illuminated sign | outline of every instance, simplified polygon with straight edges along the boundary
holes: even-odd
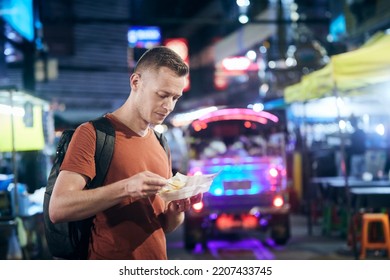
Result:
[[[345,16],[343,15],[339,15],[331,21],[330,26],[330,33],[332,36],[334,41],[339,41],[346,33],[346,23]]]
[[[150,48],[155,46],[160,45],[161,39],[161,35],[160,28],[155,26],[133,26],[128,29],[128,35],[127,33],[129,47],[136,48]]]
[[[7,23],[16,31],[22,36],[29,41],[33,41],[35,36],[34,27],[33,4],[33,0],[2,0],[0,3],[0,11],[1,9],[0,17],[2,16]]]
[[[44,147],[44,137],[42,119],[42,106],[35,106],[31,104],[26,104],[29,106],[19,107],[13,107],[4,104],[0,104],[0,125],[2,133],[2,137],[0,139],[0,152],[11,152],[14,147],[16,151],[23,151],[42,150]],[[14,136],[13,136],[12,130],[14,130]]]
[[[251,61],[248,57],[242,56],[236,56],[234,57],[229,57],[225,58],[221,61],[215,64],[214,82],[215,89],[220,90],[225,90],[228,86],[230,79],[238,77],[246,77],[249,70],[250,71],[258,71],[260,66],[256,63]]]
[[[246,57],[229,57],[231,58],[226,58],[222,60],[222,65],[224,68],[225,69],[229,71],[235,71],[233,70],[241,71],[248,70],[249,66],[251,65],[251,61]]]
[[[188,66],[189,64],[189,54],[188,43],[186,39],[184,38],[175,38],[173,39],[169,39],[165,40],[164,45],[169,48],[175,51],[184,61]],[[188,76],[187,74],[185,87],[183,91],[188,91],[190,88],[190,83],[189,74]]]

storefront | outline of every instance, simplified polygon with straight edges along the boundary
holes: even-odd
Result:
[[[388,77],[390,76],[390,35],[379,32],[358,49],[331,57],[329,64],[320,70],[304,76],[300,82],[287,88],[285,92],[285,99],[288,104],[288,128],[291,134],[297,138],[301,137],[303,145],[297,151],[297,157],[301,158],[301,164],[293,167],[299,170],[293,173],[302,178],[302,189],[311,219],[313,215],[312,205],[323,205],[322,211],[325,231],[334,228],[334,217],[344,221],[339,229],[345,234],[353,232],[354,225],[351,213],[356,213],[354,195],[355,189],[364,188],[365,199],[375,191],[375,195],[382,193],[386,195],[389,184],[389,132],[390,128],[389,115],[390,94]],[[351,171],[353,167],[353,162],[350,150],[356,140],[350,138],[359,129],[365,134],[363,159],[361,172],[355,174]],[[323,197],[325,188],[328,195],[330,190],[338,190],[337,195]],[[387,206],[375,204],[375,209],[363,209],[368,211],[381,209]],[[356,242],[352,242],[354,249],[356,249]],[[335,216],[330,215],[335,212],[340,213]],[[334,179],[339,183],[334,185]],[[346,218],[342,220],[343,212]],[[317,199],[321,199],[320,204]]]
[[[0,125],[1,129],[0,146],[0,234],[0,259],[34,258],[30,251],[38,254],[43,251],[36,247],[42,246],[41,238],[43,234],[37,232],[42,211],[43,199],[43,192],[46,182],[52,154],[54,150],[54,123],[52,114],[50,110],[49,103],[32,95],[12,87],[5,87],[0,90]]]

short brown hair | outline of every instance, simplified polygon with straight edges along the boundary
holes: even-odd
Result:
[[[171,49],[167,47],[162,46],[158,46],[147,50],[140,58],[137,63],[134,69],[134,72],[139,72],[145,69],[149,68],[156,69],[156,70],[162,67],[167,67],[175,73],[180,77],[187,75],[189,71],[189,67],[177,53]]]

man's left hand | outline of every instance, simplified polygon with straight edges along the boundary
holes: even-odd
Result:
[[[189,198],[179,200],[171,201],[168,207],[171,211],[182,212],[188,211],[191,207],[193,205],[202,201],[203,195],[203,193],[199,193],[199,194],[193,196]]]

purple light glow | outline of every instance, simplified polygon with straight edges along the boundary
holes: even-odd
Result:
[[[268,220],[263,218],[262,219],[261,218],[259,222],[260,226],[265,227],[268,225]]]
[[[279,121],[278,117],[275,115],[264,111],[256,112],[251,109],[241,108],[229,108],[227,109],[223,109],[211,112],[199,118],[200,121],[208,122],[207,120],[211,118],[218,117],[226,117],[230,116],[234,119],[237,119],[238,116],[239,118],[238,119],[246,120],[248,116],[263,118],[269,119],[275,123]]]
[[[237,259],[237,254],[241,255],[243,259],[271,260],[275,260],[275,257],[259,240],[250,238],[252,239],[245,239],[236,241],[214,240],[208,242],[208,248],[213,257],[217,259],[228,259],[229,255]]]

